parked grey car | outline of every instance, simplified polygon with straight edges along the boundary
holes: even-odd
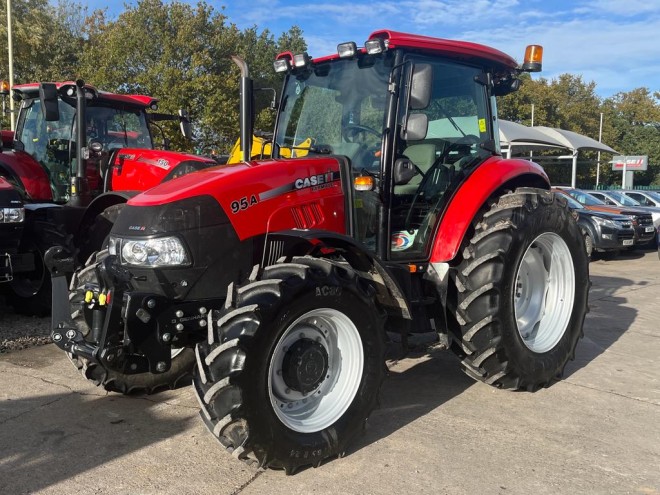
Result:
[[[590,210],[572,197],[567,195],[561,195],[567,199],[569,208],[578,215],[578,223],[584,235],[587,254],[591,256],[595,252],[616,254],[620,250],[632,247],[634,243],[635,231],[632,224],[632,220],[627,216],[623,215]]]

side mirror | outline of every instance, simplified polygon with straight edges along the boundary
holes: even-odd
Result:
[[[103,145],[101,142],[97,141],[91,141],[89,145],[89,150],[95,154],[99,155],[102,153],[103,149]]]
[[[408,141],[415,141],[422,140],[426,137],[428,130],[428,118],[427,114],[417,113],[415,114],[410,114],[407,119],[405,126],[401,131],[401,137]]]
[[[400,185],[407,184],[416,174],[415,168],[413,162],[406,158],[401,158],[396,160],[394,165],[393,172],[393,179],[395,185]]]
[[[192,140],[192,130],[190,122],[187,111],[181,109],[178,111],[179,117],[181,134],[188,140]]]
[[[416,64],[413,69],[410,84],[409,108],[413,110],[421,110],[427,108],[430,102],[433,84],[433,72],[431,64]]]
[[[58,121],[59,119],[58,94],[56,85],[53,83],[47,83],[40,83],[39,92],[40,101],[42,112],[46,121]]]

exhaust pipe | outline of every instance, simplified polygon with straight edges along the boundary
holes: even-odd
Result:
[[[240,88],[240,139],[243,161],[247,162],[251,160],[252,129],[253,125],[252,119],[253,111],[253,81],[249,77],[249,73],[247,64],[242,58],[232,55],[231,60],[238,65],[241,71]]]

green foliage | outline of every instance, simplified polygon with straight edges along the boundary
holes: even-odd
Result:
[[[527,73],[521,76],[523,85],[519,91],[498,99],[499,117],[526,125],[532,125],[532,105],[534,105],[534,124],[570,130],[598,140],[601,112],[603,116],[602,142],[624,155],[649,155],[649,171],[635,173],[635,185],[660,184],[660,93],[652,93],[646,88],[639,88],[602,100],[595,92],[597,85],[593,82],[585,83],[579,75],[563,74],[551,81],[541,78],[533,81]],[[588,187],[595,186],[597,156],[596,152],[580,152],[578,166],[578,183]],[[566,160],[559,163],[555,160],[542,163],[553,183],[562,184],[570,183],[570,166]],[[612,171],[610,154],[602,153],[599,184],[621,184],[621,172]],[[566,154],[566,150],[554,152],[542,152],[547,156]]]

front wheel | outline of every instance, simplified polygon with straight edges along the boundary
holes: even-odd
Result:
[[[282,468],[291,473],[305,465],[319,465],[324,459],[343,454],[349,442],[362,431],[367,418],[376,405],[377,396],[384,374],[384,319],[373,302],[373,289],[347,266],[329,261],[305,257],[267,267],[260,276],[243,286],[229,291],[227,309],[213,315],[214,327],[210,340],[197,346],[197,369],[192,380],[202,408],[202,418],[224,447],[238,457],[266,467]]]
[[[567,361],[573,357],[577,342],[581,336],[587,305],[589,282],[588,264],[583,235],[563,201],[544,190],[522,188],[502,196],[475,220],[473,237],[466,243],[462,258],[454,273],[448,301],[454,320],[450,327],[453,341],[452,348],[460,357],[465,372],[476,379],[501,388],[534,390],[548,385],[562,374]]]

